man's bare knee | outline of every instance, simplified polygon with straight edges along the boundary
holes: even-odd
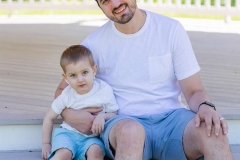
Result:
[[[220,131],[219,136],[215,136],[214,125],[212,127],[211,136],[209,137],[207,136],[206,129],[206,125],[203,121],[200,126],[201,127],[196,128],[193,120],[191,120],[185,129],[183,139],[183,144],[185,153],[189,160],[190,159],[195,159],[202,155],[207,158],[208,156],[208,158],[212,156],[214,157],[218,155],[224,157],[229,157],[230,160],[231,158],[231,153],[227,136],[222,133],[222,128]],[[221,152],[221,154],[218,153]]]
[[[210,144],[208,143],[215,145],[220,148],[224,150],[231,148],[229,147],[229,143],[227,135],[224,135],[222,129],[223,128],[220,128],[219,135],[217,136],[215,136],[214,124],[212,125],[211,136],[209,137],[207,136],[206,131],[206,125],[203,121],[203,123],[201,123],[201,129],[200,127],[201,133],[200,131],[198,136],[202,137],[201,143],[202,142],[204,143],[202,144],[205,149],[205,146],[203,145]]]
[[[111,146],[115,149],[116,149],[117,145],[125,145],[130,147],[132,143],[133,144],[144,145],[145,135],[145,131],[143,127],[139,122],[129,119],[123,119],[125,120],[118,121],[112,128],[110,132],[109,138]]]

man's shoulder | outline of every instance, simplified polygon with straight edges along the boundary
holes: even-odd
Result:
[[[111,20],[108,20],[107,22],[98,28],[89,35],[87,37],[88,39],[93,40],[99,37],[100,39],[102,35],[106,35],[106,34],[109,30],[111,26]]]
[[[146,11],[149,16],[150,14],[150,16],[153,21],[154,22],[164,24],[168,24],[175,25],[179,23],[179,21],[170,17],[157,13],[152,12],[150,11]]]

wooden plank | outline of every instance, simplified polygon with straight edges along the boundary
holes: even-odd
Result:
[[[49,106],[41,106],[37,104],[33,105],[27,104],[20,104],[19,102],[17,106],[15,103],[11,102],[3,102],[2,100],[0,108],[8,108],[22,110],[35,111],[47,113],[45,112],[51,107]]]
[[[21,118],[42,119],[53,101],[53,97],[55,90],[62,78],[61,75],[62,71],[59,65],[59,59],[62,52],[67,47],[74,44],[79,44],[85,37],[96,29],[96,27],[80,26],[77,24],[43,24],[39,25],[27,24],[23,25],[19,24],[11,25],[1,25],[0,30],[0,121],[7,118],[14,119]],[[240,36],[236,34],[206,33],[199,32],[188,32],[194,50],[197,58],[202,69],[200,73],[203,83],[212,100],[217,106],[220,113],[228,116],[239,117],[240,113],[240,60],[240,47],[239,49]]]

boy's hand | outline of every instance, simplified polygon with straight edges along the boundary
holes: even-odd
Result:
[[[47,160],[48,157],[51,152],[51,144],[43,144],[42,147],[42,158]]]
[[[89,135],[93,133],[89,130],[91,130],[93,122],[96,116],[95,115],[103,110],[103,107],[99,108],[100,107],[94,107],[83,109],[78,110],[74,110],[69,108],[63,110],[63,111],[61,114],[61,115],[66,122],[71,126],[78,130],[80,132]]]
[[[94,120],[92,126],[91,130],[93,134],[99,134],[104,130],[105,118],[105,113],[99,113]]]

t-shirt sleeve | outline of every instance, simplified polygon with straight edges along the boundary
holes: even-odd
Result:
[[[178,80],[181,80],[187,78],[196,73],[200,71],[200,67],[199,66],[193,50],[188,36],[185,30],[181,24],[179,22],[176,28],[174,37],[173,42],[173,59],[174,71],[176,76]]]
[[[64,93],[63,93],[60,95],[53,101],[52,106],[53,111],[57,113],[57,114],[61,114],[61,112],[64,111],[62,110],[66,108],[66,103],[65,105],[64,100],[65,96],[64,98]]]
[[[112,88],[109,86],[107,86],[106,89],[106,104],[104,106],[105,112],[114,112],[118,110],[119,108],[118,104],[117,103],[114,95],[113,92]]]
[[[89,50],[90,48],[88,42],[88,37],[84,39],[81,43],[81,45],[82,45],[88,48]]]

